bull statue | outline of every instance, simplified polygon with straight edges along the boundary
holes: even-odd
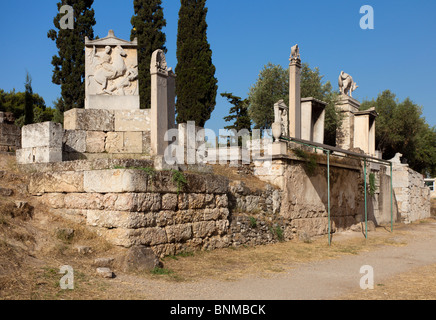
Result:
[[[358,87],[358,85],[354,82],[352,77],[348,74],[343,71],[341,71],[341,73],[339,77],[339,86],[340,92],[344,95],[348,95],[352,98],[352,92],[354,92]]]

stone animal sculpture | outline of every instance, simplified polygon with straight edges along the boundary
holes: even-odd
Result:
[[[358,85],[354,82],[352,77],[348,74],[343,71],[341,71],[341,73],[339,77],[339,83],[338,81],[340,92],[344,95],[348,95],[352,98],[352,92],[354,92],[358,87]]]

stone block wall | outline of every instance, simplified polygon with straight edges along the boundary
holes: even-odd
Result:
[[[64,125],[65,133],[63,138],[64,152],[63,159],[68,161],[80,159],[90,159],[111,157],[111,155],[118,155],[118,157],[136,157],[133,155],[139,155],[150,156],[151,152],[151,144],[150,137],[151,133],[150,114],[150,110],[110,110],[88,109],[74,109],[64,113]]]
[[[21,148],[21,131],[19,127],[14,124],[15,120],[12,113],[4,112],[0,112],[0,152],[13,152],[20,148]]]
[[[423,176],[417,172],[411,169],[406,165],[397,163],[393,167],[393,188],[399,212],[403,222],[408,223],[430,217],[431,213],[430,190],[425,185]]]
[[[140,245],[150,247],[160,256],[176,254],[182,251],[200,249],[213,249],[230,245],[230,238],[227,233],[229,227],[228,188],[228,180],[222,177],[210,175],[185,174],[187,182],[186,188],[182,190],[174,183],[171,170],[152,173],[138,169],[115,169],[87,170],[85,165],[81,171],[65,166],[64,170],[31,173],[29,191],[55,212],[73,221],[85,224],[115,245],[126,247]]]

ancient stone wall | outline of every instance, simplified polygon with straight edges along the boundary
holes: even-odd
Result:
[[[0,152],[13,152],[20,148],[21,148],[21,129],[14,124],[15,119],[11,113],[0,112]]]
[[[431,216],[430,190],[425,185],[424,180],[422,175],[408,167],[408,165],[402,164],[394,164],[393,169],[393,186],[398,209],[403,222],[408,223],[427,218]]]

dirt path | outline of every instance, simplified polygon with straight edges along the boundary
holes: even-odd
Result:
[[[379,249],[354,255],[343,256],[337,259],[299,264],[269,278],[262,278],[254,275],[235,281],[204,280],[193,282],[170,282],[159,280],[152,280],[136,277],[120,275],[114,282],[123,287],[127,287],[134,292],[148,299],[169,300],[251,300],[255,299],[264,300],[308,300],[335,299],[343,297],[351,293],[359,292],[361,279],[360,268],[365,265],[371,265],[374,270],[374,279],[376,285],[418,267],[436,264],[436,223],[432,222],[410,226],[411,232],[406,235],[402,234],[397,237],[397,241],[408,243],[403,246],[383,246]],[[436,290],[433,297],[436,298]]]

